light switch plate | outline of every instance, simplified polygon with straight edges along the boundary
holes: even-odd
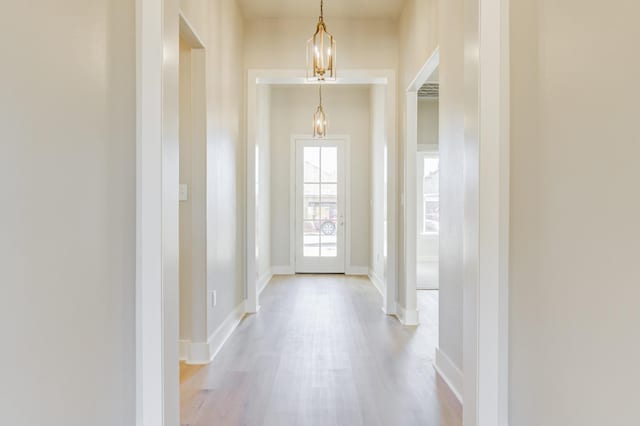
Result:
[[[188,201],[189,197],[189,188],[187,184],[180,184],[179,187],[179,201]]]

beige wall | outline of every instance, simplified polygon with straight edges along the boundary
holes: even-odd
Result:
[[[0,395],[0,425],[98,426],[133,425],[135,420],[135,263],[136,177],[135,42],[134,3],[126,0],[58,1],[6,2],[0,15],[2,66],[0,89],[0,173],[3,197],[0,213],[0,288],[0,333],[2,337]]]
[[[245,61],[247,69],[305,69],[306,41],[311,37],[318,18],[299,18],[297,19],[248,19],[245,24],[246,48]],[[338,43],[337,50],[337,62],[339,69],[394,69],[397,63],[397,41],[395,21],[391,19],[383,20],[349,20],[332,18],[327,24],[330,32],[335,36]]]
[[[180,42],[179,73],[179,121],[180,183],[187,185],[188,199],[179,202],[180,243],[180,274],[179,278],[180,296],[180,338],[185,344],[190,341],[203,342],[208,339],[206,320],[207,305],[206,260],[206,219],[207,211],[206,186],[207,106],[205,86],[206,78],[206,51],[186,34],[182,34]],[[182,357],[187,357],[183,352]]]
[[[407,0],[398,22],[399,41],[398,46],[399,55],[398,102],[398,136],[398,183],[400,192],[404,191],[404,153],[406,118],[406,90],[432,54],[438,45],[438,4],[436,0]],[[400,205],[398,220],[398,249],[399,254],[398,265],[404,265],[404,210]],[[405,308],[406,293],[405,286],[404,268],[400,266],[398,273],[398,299],[399,305]],[[412,155],[412,161],[416,157]]]
[[[217,305],[213,308],[209,305],[206,309],[207,325],[205,338],[211,335],[232,311],[244,299],[244,267],[245,249],[243,244],[244,236],[244,112],[243,105],[244,91],[243,62],[244,40],[243,19],[239,8],[234,0],[182,0],[181,8],[206,46],[207,94],[207,144],[206,148],[207,190],[207,292],[217,291]],[[207,295],[201,295],[206,301]]]
[[[193,242],[192,236],[193,228],[193,203],[190,199],[185,201],[181,201],[179,206],[180,240],[179,284],[180,290],[180,317],[179,321],[180,335],[180,340],[191,340],[192,330],[192,282],[193,252],[192,248]],[[188,185],[189,190],[193,189],[192,156],[193,151],[192,144],[192,130],[190,123],[192,119],[191,110],[191,47],[181,38],[180,43],[180,64],[179,73],[180,77],[179,90],[179,114],[180,124],[179,128],[180,158],[180,184]]]
[[[439,145],[439,104],[437,99],[418,99],[418,120],[417,141],[418,145]]]
[[[440,25],[439,27],[438,10],[441,3],[437,0],[406,0],[405,4],[398,22],[399,46],[399,64],[400,72],[399,76],[400,88],[403,92],[414,79],[438,45]]]
[[[640,139],[637,131],[640,65],[638,52],[640,3],[633,0],[622,0],[606,5],[593,1],[513,0],[511,6],[512,104],[510,318],[510,424],[521,426],[620,426],[638,423],[640,336],[640,270],[637,266],[640,249],[640,167]]]
[[[370,246],[370,164],[370,135],[369,88],[365,86],[327,86],[323,91],[323,102],[329,123],[329,135],[349,135],[351,139],[351,162],[346,166],[350,168],[351,221],[347,220],[347,226],[351,226],[351,265],[365,267],[369,266]],[[318,102],[317,87],[290,86],[292,87],[273,87],[271,97],[272,101],[271,106],[271,211],[272,225],[271,234],[279,237],[272,239],[271,253],[272,265],[283,266],[290,264],[290,222],[295,219],[290,217],[290,171],[291,135],[311,135],[311,119]]]

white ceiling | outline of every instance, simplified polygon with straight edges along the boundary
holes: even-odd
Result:
[[[329,22],[332,17],[337,18],[397,18],[400,14],[404,0],[325,0],[325,17]],[[247,18],[275,18],[282,17],[286,18],[315,17],[319,16],[320,0],[238,0]]]

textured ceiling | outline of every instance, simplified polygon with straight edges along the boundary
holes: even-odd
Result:
[[[404,0],[325,0],[325,16],[327,20],[333,18],[397,18],[400,14]],[[320,0],[238,0],[246,17],[251,18],[281,18],[315,17],[319,16]]]

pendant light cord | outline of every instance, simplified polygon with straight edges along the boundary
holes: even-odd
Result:
[[[319,93],[320,103],[320,107],[322,107],[322,85],[319,85]]]
[[[325,17],[324,16],[323,9],[324,2],[325,1],[321,0],[321,7],[320,5],[321,13],[321,18]]]

